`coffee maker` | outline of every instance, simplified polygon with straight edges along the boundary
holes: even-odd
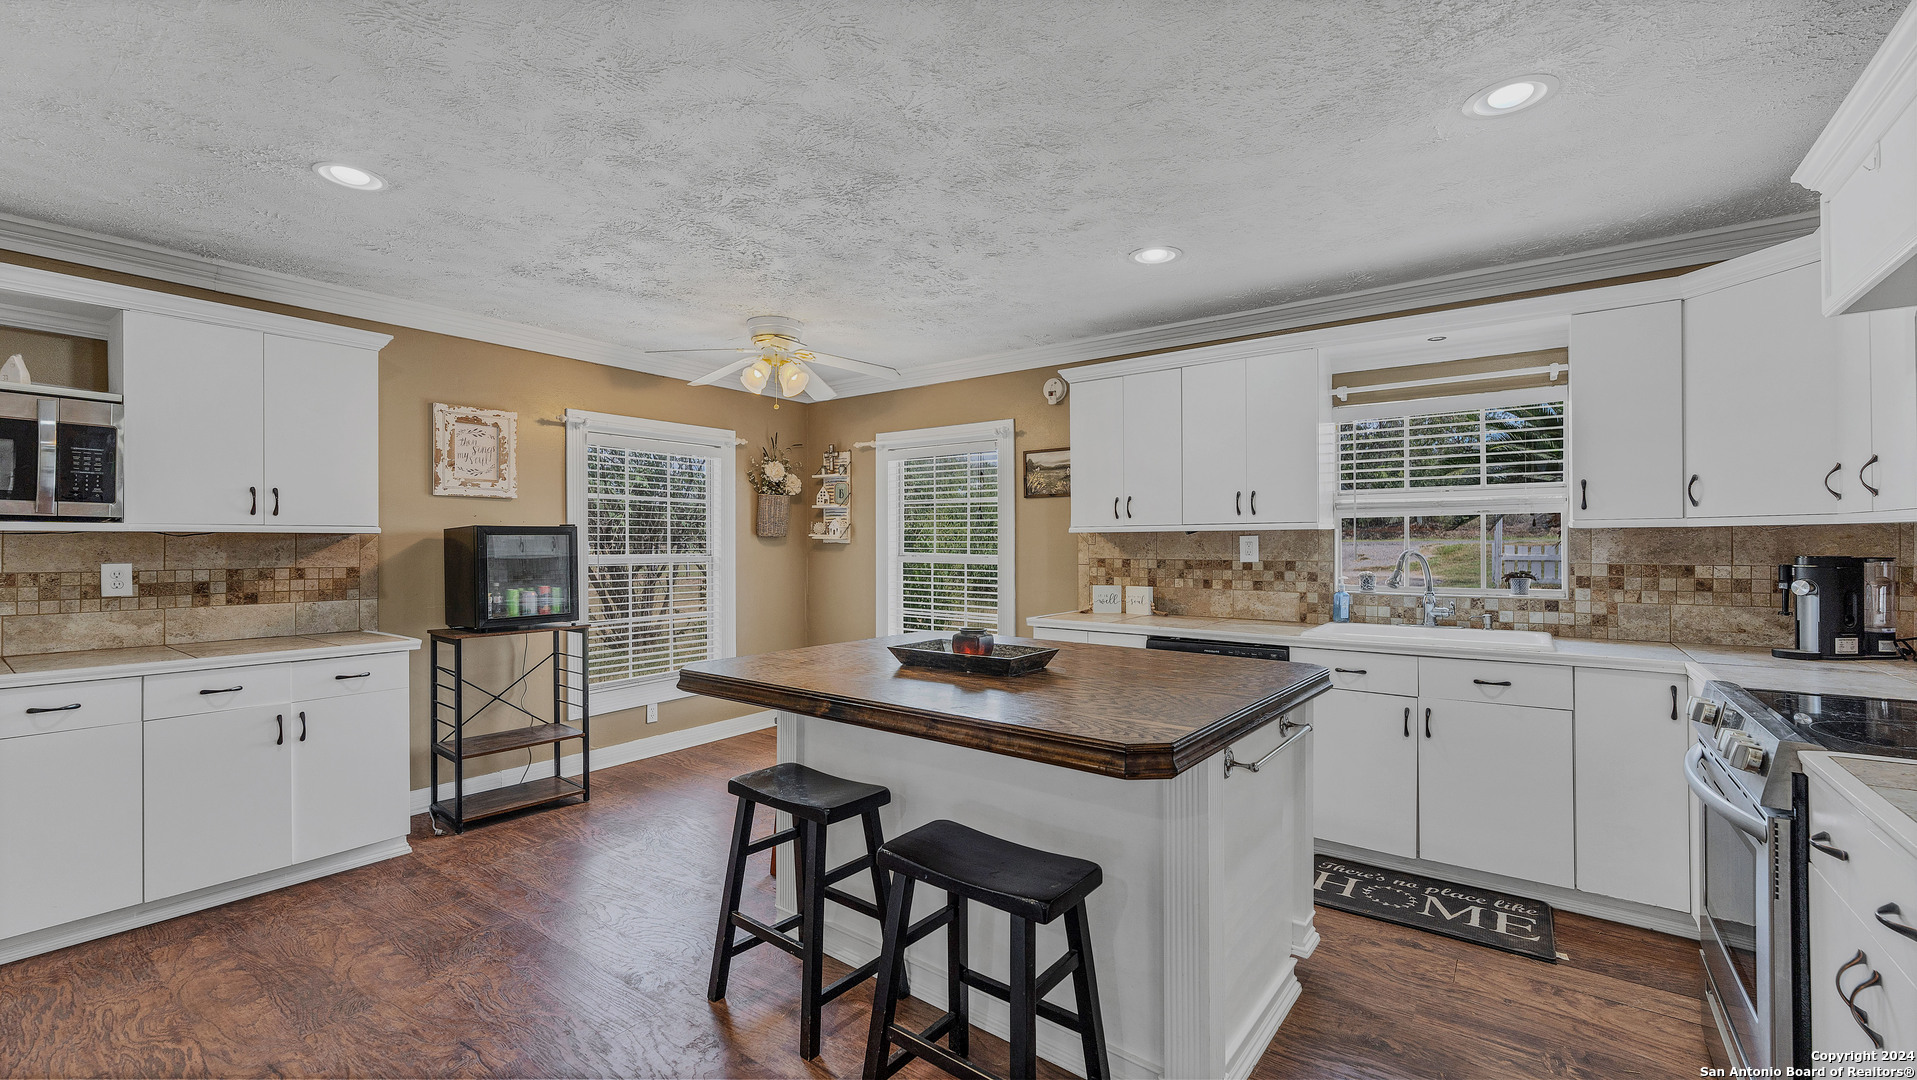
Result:
[[[1775,657],[1814,660],[1895,659],[1898,655],[1895,640],[1895,560],[1886,557],[1800,556],[1792,563],[1778,566],[1777,586],[1782,594],[1781,613],[1796,616],[1796,648],[1772,650]]]

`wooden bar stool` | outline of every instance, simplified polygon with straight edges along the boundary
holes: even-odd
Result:
[[[826,987],[823,983],[824,902],[828,899],[881,921],[887,896],[886,878],[875,861],[883,840],[877,809],[891,801],[888,788],[840,778],[795,763],[783,763],[732,778],[727,788],[739,798],[707,997],[714,1002],[725,998],[731,958],[765,942],[800,958],[802,971],[800,1022],[801,1056],[807,1060],[819,1056],[822,1007],[874,973],[880,963],[877,957]],[[747,857],[789,841],[795,841],[795,880],[799,913],[770,926],[739,910]],[[825,868],[827,826],[854,816],[861,817],[867,852],[830,871]],[[795,825],[757,841],[750,840],[755,807],[762,804],[792,816]],[[835,888],[838,882],[869,869],[877,904]],[[734,940],[733,927],[746,931],[746,938]],[[795,927],[800,931],[796,938],[786,933]]]
[[[888,1078],[913,1057],[924,1057],[952,1075],[978,1080],[992,1080],[992,1075],[969,1060],[968,989],[982,990],[1010,1004],[1010,1077],[1027,1080],[1036,1076],[1036,1023],[1040,1016],[1081,1034],[1088,1080],[1108,1080],[1110,1070],[1089,939],[1084,899],[1103,882],[1098,864],[1022,846],[947,820],[936,820],[882,845],[877,864],[892,875],[864,1074],[866,1080]],[[923,1031],[915,1032],[894,1023],[898,1001],[905,996],[905,949],[942,926],[947,927],[948,1011]],[[1009,914],[1011,930],[1009,985],[967,967],[967,901],[975,901]],[[1037,968],[1036,927],[1064,915],[1068,950],[1041,974]],[[947,892],[947,906],[914,924],[908,924],[915,881]],[[1042,999],[1068,975],[1074,978],[1076,1014]],[[949,1050],[935,1043],[948,1036]],[[894,1042],[903,1049],[891,1055]]]

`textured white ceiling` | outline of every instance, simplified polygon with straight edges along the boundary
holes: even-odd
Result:
[[[1815,202],[1786,178],[1903,8],[1903,0],[1471,0],[847,2],[843,0],[216,2],[10,0],[0,4],[0,211],[645,348],[738,344],[745,315],[774,312],[805,319],[813,345],[907,368],[1814,209]],[[1492,81],[1533,71],[1558,76],[1561,93],[1543,106],[1491,122],[1464,117],[1460,103]],[[307,169],[316,160],[343,160],[384,174],[393,187],[373,196],[328,186]],[[1144,243],[1174,243],[1188,256],[1168,266],[1138,267],[1123,256]]]

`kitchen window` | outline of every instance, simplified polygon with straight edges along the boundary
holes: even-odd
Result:
[[[568,409],[568,518],[581,529],[582,578],[589,632],[588,663],[595,713],[632,708],[684,696],[676,687],[675,673],[687,663],[734,655],[734,558],[733,519],[736,439],[731,431]]]
[[[1008,421],[878,434],[877,441],[880,480],[876,506],[881,527],[877,623],[882,634],[983,627],[1005,635],[1015,633],[1014,583],[1013,423]]]

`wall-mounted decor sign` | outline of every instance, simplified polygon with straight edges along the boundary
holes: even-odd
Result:
[[[1025,451],[1023,461],[1024,496],[1028,498],[1065,497],[1071,494],[1070,448]]]
[[[434,495],[444,495],[501,498],[516,498],[516,413],[434,403]]]

